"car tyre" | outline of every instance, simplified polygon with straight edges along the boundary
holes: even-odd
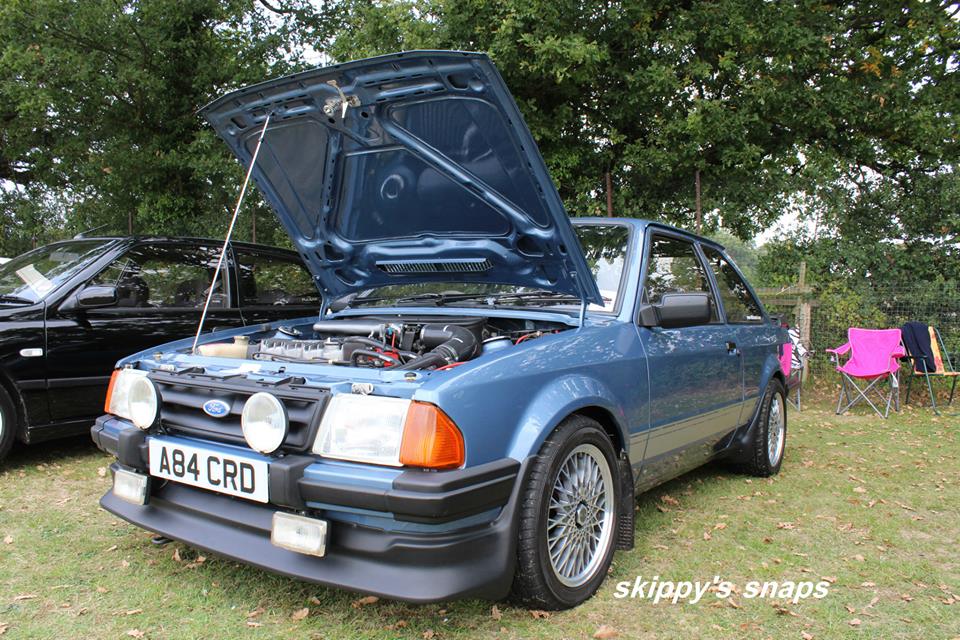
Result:
[[[761,406],[751,432],[753,437],[747,459],[741,468],[744,473],[759,477],[767,477],[775,475],[780,471],[786,447],[787,425],[786,399],[784,386],[779,379],[775,378],[768,383]]]
[[[7,392],[0,386],[0,461],[3,461],[9,453],[15,440],[18,427],[17,413],[14,405]]]
[[[576,606],[594,595],[605,578],[615,550],[621,494],[616,453],[609,437],[597,422],[584,416],[574,415],[563,421],[547,439],[533,461],[520,504],[517,564],[511,595],[511,600],[528,608],[558,610]]]

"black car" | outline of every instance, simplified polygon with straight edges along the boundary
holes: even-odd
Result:
[[[85,432],[102,412],[105,394],[115,362],[124,356],[195,333],[222,246],[221,242],[201,239],[128,237],[124,238],[87,238],[55,243],[32,250],[0,266],[0,461],[7,455],[15,438],[29,444]],[[204,330],[243,326],[316,314],[321,299],[312,277],[294,251],[237,242],[231,244],[213,294]]]

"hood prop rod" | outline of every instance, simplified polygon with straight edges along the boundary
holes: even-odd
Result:
[[[268,111],[263,125],[242,186],[223,245],[221,249],[211,283],[207,293],[201,316],[191,349],[191,353],[196,354],[199,339],[205,322],[215,286],[218,280],[222,267],[225,254],[228,248],[247,188],[272,114]]]

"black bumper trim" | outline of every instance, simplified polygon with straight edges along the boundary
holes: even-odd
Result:
[[[392,513],[399,520],[418,522],[447,522],[472,515],[501,506],[506,502],[517,479],[520,463],[508,458],[460,470],[438,472],[406,471],[394,480],[391,489],[381,490],[318,481],[301,477],[298,482],[300,493],[304,501],[338,505]]]
[[[146,432],[134,427],[123,429],[115,434],[105,429],[105,421],[113,419],[111,415],[98,418],[90,430],[92,439],[98,448],[105,452],[116,456],[119,462],[124,465],[140,471],[145,471],[149,468],[148,457],[148,446],[146,442]]]
[[[443,533],[390,532],[338,521],[331,522],[326,556],[320,558],[284,550],[269,543],[273,507],[210,493],[171,483],[155,487],[148,504],[143,506],[127,503],[108,492],[99,502],[104,509],[140,527],[210,552],[288,576],[321,584],[416,603],[441,602],[454,598],[473,597],[500,599],[508,593],[516,566],[517,508],[523,482],[516,482],[503,510],[491,523]]]
[[[269,493],[271,503],[301,510],[310,502],[390,513],[398,520],[412,522],[443,523],[463,518],[503,506],[507,501],[517,481],[521,463],[513,459],[506,458],[467,468],[447,471],[406,470],[394,479],[388,490],[304,478],[304,470],[316,460],[308,456],[284,456],[271,462]],[[117,457],[118,463],[143,472],[149,469],[146,433],[131,426],[116,432],[105,429],[105,421],[113,418],[105,416],[98,419],[91,431],[92,438],[100,449]]]

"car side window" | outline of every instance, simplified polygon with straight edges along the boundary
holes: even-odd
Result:
[[[709,247],[703,247],[704,253],[716,279],[728,323],[763,323],[763,314],[759,302],[754,298],[747,285],[728,260],[723,257],[721,253]]]
[[[242,306],[300,305],[307,306],[317,306],[321,303],[319,292],[310,273],[299,259],[267,253],[258,253],[237,249],[236,253],[238,258],[240,298]]]
[[[646,279],[642,293],[643,300],[650,304],[659,304],[664,293],[712,293],[710,284],[703,266],[691,242],[679,239],[661,236],[654,236],[651,242],[650,254]],[[711,323],[718,320],[715,304],[711,314]]]
[[[113,286],[117,288],[118,308],[199,308],[203,306],[218,261],[218,250],[212,247],[163,245],[145,245],[135,246],[112,263],[92,280],[90,284]],[[227,297],[223,294],[225,273],[224,268],[215,286],[210,307],[221,308],[227,306]]]

